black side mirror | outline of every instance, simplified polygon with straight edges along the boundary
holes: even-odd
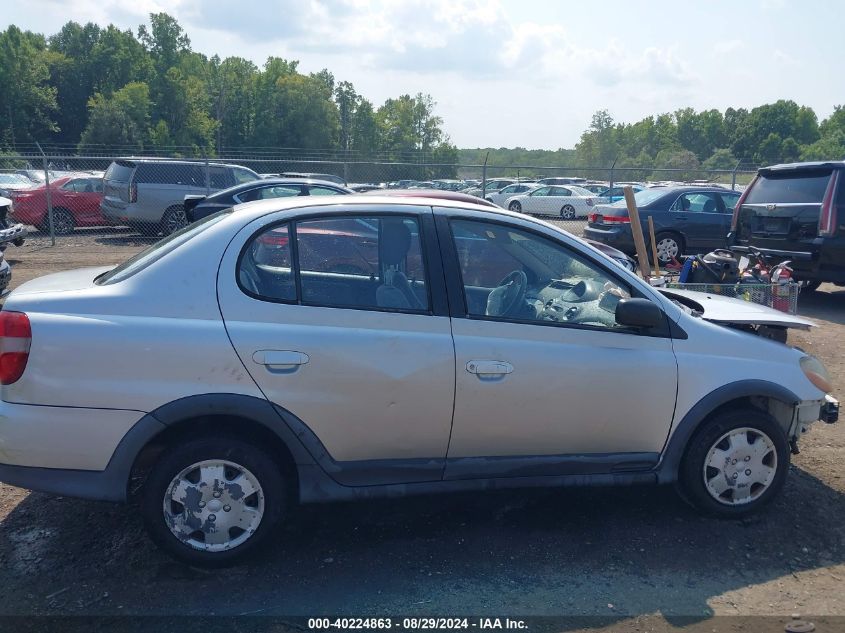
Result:
[[[615,312],[615,318],[617,323],[624,326],[643,328],[650,328],[660,326],[663,322],[664,316],[662,311],[655,303],[643,298],[627,298],[619,300]]]

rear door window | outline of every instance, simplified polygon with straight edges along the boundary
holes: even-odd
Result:
[[[337,195],[341,193],[339,191],[325,187],[317,186],[310,186],[309,191],[310,195],[315,196],[324,196]]]
[[[223,189],[233,185],[234,181],[229,176],[225,168],[217,167],[211,167],[209,170],[210,186],[215,189]]]
[[[722,194],[719,194],[724,204],[724,208],[726,213],[732,213],[739,199],[740,194],[736,193],[726,193]]]
[[[746,204],[791,203],[820,204],[823,200],[824,196],[831,174],[830,170],[813,171],[807,170],[785,174],[773,174],[761,175],[757,180],[745,200]]]

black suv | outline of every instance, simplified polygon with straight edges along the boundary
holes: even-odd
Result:
[[[845,286],[845,185],[841,184],[845,162],[813,162],[778,165],[760,169],[756,177],[743,194],[735,209],[728,241],[733,250],[740,252],[757,249],[773,261],[791,261],[797,279],[813,289],[823,282],[831,282]]]

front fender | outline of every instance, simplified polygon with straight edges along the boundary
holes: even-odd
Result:
[[[699,400],[684,416],[671,433],[662,453],[660,462],[657,467],[658,483],[672,483],[677,480],[680,464],[689,441],[693,435],[716,409],[734,400],[755,396],[772,398],[794,407],[800,402],[800,398],[790,390],[778,384],[763,380],[750,379],[727,384],[711,392]]]

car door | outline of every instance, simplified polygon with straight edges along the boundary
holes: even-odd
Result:
[[[430,207],[402,207],[403,215],[389,214],[383,206],[353,213],[334,205],[309,208],[309,217],[294,222],[274,213],[251,223],[238,234],[222,258],[218,283],[219,301],[228,334],[245,367],[267,398],[304,429],[301,435],[320,463],[338,482],[357,485],[441,480],[449,437],[454,397],[454,353],[442,272]]]
[[[104,222],[100,210],[100,206],[103,196],[103,180],[100,178],[87,178],[79,193],[81,202],[77,215],[77,224],[92,225],[102,224]]]
[[[632,293],[632,286],[609,263],[597,261],[573,242],[534,231],[516,221],[498,222],[486,220],[479,214],[463,216],[453,211],[436,211],[449,287],[456,360],[456,399],[445,478],[538,474],[567,474],[653,467],[666,440],[674,411],[677,380],[676,362],[669,337],[648,335],[616,325],[613,311],[619,299]],[[506,314],[501,314],[514,281],[524,273],[528,284],[524,303]],[[586,292],[596,297],[586,302]]]
[[[725,247],[727,230],[723,232],[723,222],[724,214],[720,211],[722,203],[716,192],[689,192],[681,195],[674,205],[675,215],[683,225],[683,235],[687,246],[692,248],[691,253],[697,253],[717,247]]]
[[[534,190],[531,192],[521,200],[523,209],[524,212],[534,214],[544,214],[548,212],[545,209],[547,205],[547,199],[551,190],[551,186],[545,186]]]

